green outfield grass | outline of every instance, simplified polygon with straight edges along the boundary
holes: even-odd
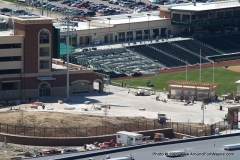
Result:
[[[157,90],[161,90],[162,91],[165,87],[167,91],[168,89],[166,82],[172,80],[186,80],[186,71],[181,71],[183,72],[178,72],[162,74],[158,74],[157,76],[146,77],[142,78],[135,78],[130,79],[130,86],[142,86],[146,87],[147,85],[147,81],[150,81],[155,86]],[[214,70],[215,83],[219,83],[218,89],[217,90],[217,94],[220,95],[220,94],[225,93],[225,81],[227,78],[226,85],[226,91],[229,92],[234,91],[235,94],[236,92],[236,86],[235,82],[240,79],[240,73],[228,70],[227,70],[223,67],[215,67]],[[201,70],[201,82],[208,82],[212,83],[213,81],[213,68],[207,68]],[[199,81],[200,74],[199,69],[195,70],[188,70],[188,81]],[[119,82],[117,83],[126,82],[128,86],[129,83],[129,79],[127,78],[123,80],[115,80],[112,82]]]

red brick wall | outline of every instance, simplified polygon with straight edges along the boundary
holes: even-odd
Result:
[[[91,73],[84,73],[80,74],[70,74],[69,79],[70,85],[71,87],[71,82],[78,80],[86,80],[90,81],[90,84],[92,84],[92,83],[95,79],[99,79],[103,81],[103,78],[97,74]],[[57,75],[53,77],[56,78],[56,82],[55,80],[54,83],[52,83],[51,87],[59,87],[66,86],[66,75]]]
[[[163,17],[167,18],[171,18],[171,12],[169,11],[160,11],[160,15],[159,13],[160,18],[165,18]]]
[[[25,84],[24,81],[24,76],[22,79],[19,77],[15,77],[17,78],[6,78],[0,79],[0,85],[1,83],[1,81],[22,80],[22,89],[38,89],[40,83],[44,82],[42,81],[37,80],[37,77],[25,77]],[[92,83],[95,79],[99,79],[103,81],[103,79],[100,75],[92,73],[80,73],[78,74],[70,74],[69,78],[70,82],[70,86],[71,86],[71,82],[78,80],[89,80],[91,85]],[[66,75],[64,74],[62,75],[60,75],[52,76],[57,79],[53,81],[45,81],[48,82],[51,86],[52,87],[62,87],[66,86]],[[0,86],[0,91],[1,89],[1,85]]]
[[[14,35],[25,35],[25,25],[23,25],[18,23],[14,23],[14,29],[15,27],[14,31]]]
[[[23,35],[25,36],[24,41],[24,67],[25,73],[37,73],[38,71],[38,45],[39,37],[38,37],[40,30],[44,29],[48,29],[50,32],[50,36],[52,33],[52,24],[28,24],[24,25],[24,24],[15,23],[15,31],[16,35]],[[50,41],[51,43],[51,39],[50,37]]]

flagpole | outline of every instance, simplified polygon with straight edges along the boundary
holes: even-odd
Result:
[[[201,48],[200,51],[200,69],[199,82],[201,82]]]

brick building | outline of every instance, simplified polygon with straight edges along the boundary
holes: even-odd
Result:
[[[0,34],[0,99],[2,100],[8,98],[23,98],[49,96],[62,96],[66,95],[66,69],[57,67],[52,65],[52,58],[55,53],[56,47],[56,43],[58,34],[54,34],[54,28],[52,24],[53,18],[35,16],[23,17],[13,17],[1,16],[0,18],[4,18],[8,23],[8,30],[3,30]],[[103,89],[103,77],[96,73],[90,69],[78,69],[69,71],[70,94],[89,93],[94,91],[93,83],[98,82],[98,86],[97,90],[102,93]]]

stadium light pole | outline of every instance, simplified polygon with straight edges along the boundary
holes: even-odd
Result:
[[[188,68],[187,59],[186,62],[186,81],[188,81]]]
[[[109,49],[110,47],[110,22],[111,18],[107,18],[109,21]]]
[[[199,78],[199,82],[201,82],[201,48],[200,50],[200,65],[199,63],[200,67]]]
[[[130,93],[130,75],[131,77],[130,70],[130,61],[133,59],[130,57],[128,57],[129,63],[129,72],[128,70],[129,74],[128,77],[129,75],[128,80],[129,91]]]
[[[149,18],[151,14],[147,14],[148,18],[148,43],[150,39],[150,35],[149,22]]]
[[[66,87],[66,100],[70,99],[69,98],[69,14],[70,14],[68,10],[66,11],[67,13],[67,25],[66,40],[66,49],[67,63],[67,80],[66,84],[67,82]]]
[[[156,94],[156,85],[157,73],[158,75],[157,70],[157,64],[158,60],[155,60],[155,65],[156,69],[155,74],[155,83],[154,81],[155,85],[154,83],[154,90]]]
[[[225,95],[227,91],[227,87],[226,89],[227,85],[226,87],[227,79],[227,70],[228,66],[225,66]]]
[[[215,68],[214,70],[215,65],[214,67],[214,61],[212,61],[213,67],[213,84],[215,81],[215,72],[214,74],[215,70],[214,72]]]
[[[131,16],[128,16],[129,20],[129,30],[128,34],[129,44],[130,46],[130,22]]]
[[[90,26],[91,20],[89,19],[87,20],[89,24],[89,34],[88,38],[89,48],[90,50]]]

